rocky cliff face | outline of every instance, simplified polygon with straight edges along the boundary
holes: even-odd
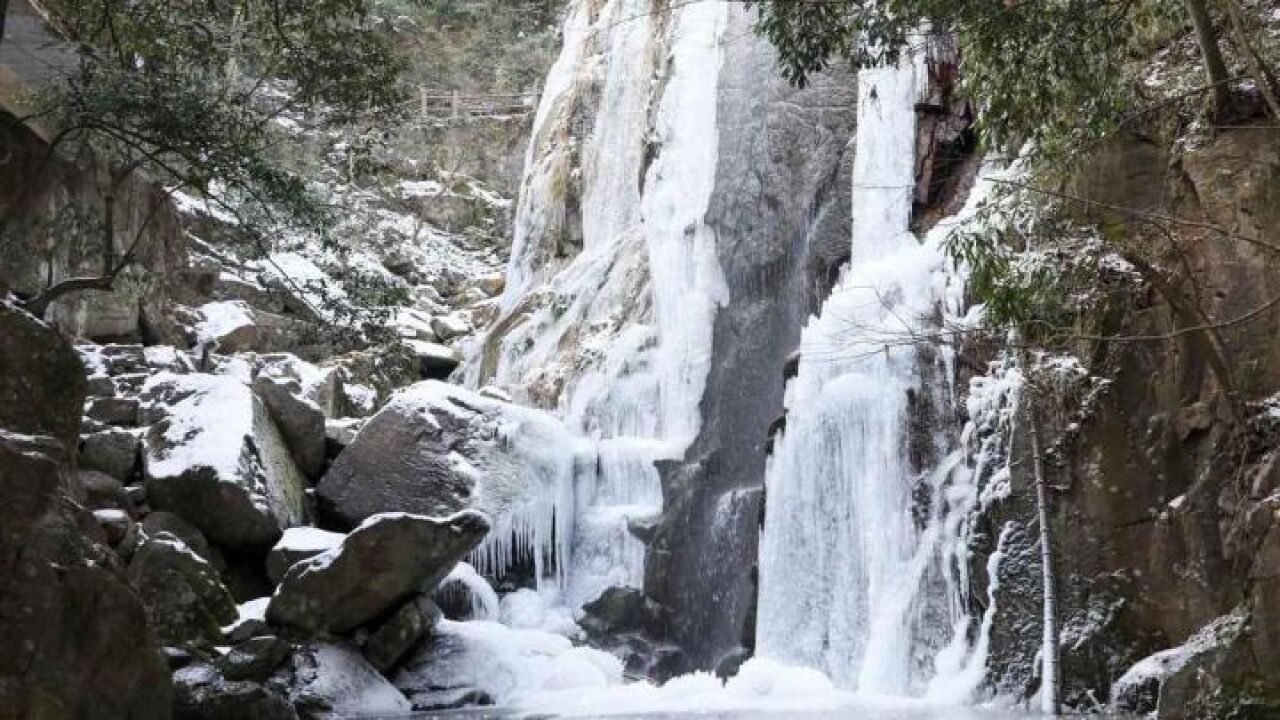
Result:
[[[1272,713],[1278,705],[1273,656],[1277,645],[1275,566],[1277,486],[1272,396],[1280,387],[1280,369],[1271,330],[1277,321],[1273,299],[1280,285],[1270,244],[1280,231],[1280,135],[1272,129],[1227,129],[1191,148],[1176,148],[1158,132],[1116,140],[1103,150],[1075,182],[1080,196],[1106,205],[1088,208],[1088,218],[1116,237],[1131,239],[1165,260],[1184,264],[1188,272],[1175,288],[1146,288],[1126,308],[1098,319],[1081,333],[1144,336],[1147,340],[1104,343],[1082,340],[1077,353],[1088,372],[1106,380],[1082,406],[1080,389],[1053,395],[1043,419],[1057,442],[1050,456],[1054,530],[1062,541],[1058,554],[1066,698],[1083,709],[1104,705],[1114,689],[1121,707],[1141,711],[1158,707],[1162,713]],[[1033,534],[1025,525],[1031,502],[1028,463],[1013,463],[1013,493],[983,518],[989,544],[1008,526],[1015,530],[1001,569],[991,682],[1004,693],[1029,694],[1039,684],[1032,671],[1038,586]],[[1184,649],[1127,674],[1137,660],[1170,648]],[[1150,216],[1166,217],[1179,242],[1154,227]],[[1026,456],[1025,436],[1014,431],[1014,458]],[[1211,331],[1201,329],[1207,317],[1235,320]],[[1200,632],[1217,621],[1223,632]]]

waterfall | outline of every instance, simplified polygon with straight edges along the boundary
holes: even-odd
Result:
[[[786,389],[787,420],[766,471],[766,514],[761,543],[757,653],[764,657],[823,670],[841,685],[865,694],[924,695],[940,664],[960,668],[968,622],[963,527],[975,496],[960,452],[944,453],[928,467],[913,467],[913,450],[934,427],[923,430],[911,420],[925,408],[950,401],[951,349],[929,340],[939,314],[958,311],[957,282],[940,247],[947,229],[938,228],[921,241],[909,230],[916,165],[915,105],[922,91],[923,69],[915,63],[861,73],[853,187],[852,253],[848,268],[821,311],[803,330],[798,373]]]
[[[509,390],[516,401],[555,410],[569,430],[589,442],[588,454],[564,463],[573,473],[557,485],[571,488],[570,497],[554,502],[559,535],[573,535],[558,554],[559,573],[542,587],[575,610],[611,585],[641,585],[645,549],[627,525],[662,511],[656,459],[678,459],[699,431],[699,406],[711,361],[712,329],[716,311],[729,295],[715,254],[715,234],[704,221],[714,184],[717,155],[716,86],[728,7],[721,3],[696,3],[666,10],[655,0],[575,2],[564,25],[565,47],[550,73],[536,116],[522,184],[502,314],[482,347],[470,349],[463,376],[469,385],[493,383]],[[550,526],[543,517],[515,523],[518,528]]]

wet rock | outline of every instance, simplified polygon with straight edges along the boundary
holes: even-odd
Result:
[[[490,525],[481,513],[467,511],[443,519],[397,513],[373,516],[358,527],[337,547],[291,566],[267,608],[267,622],[313,632],[348,633],[375,620],[416,594],[431,590],[455,565],[482,540]]]
[[[145,608],[149,624],[161,641],[169,645],[210,647],[223,641],[221,627],[238,619],[235,603],[213,567],[172,534],[160,533],[143,542],[130,561],[128,573],[131,585],[137,590]]]
[[[123,484],[115,478],[99,471],[81,470],[76,473],[79,486],[83,489],[85,506],[92,510],[111,509],[123,511],[131,517],[137,517],[136,504]]]
[[[290,691],[290,697],[301,712],[306,716],[401,715],[413,709],[410,702],[390,683],[363,659],[359,652],[346,644],[334,643],[319,643],[297,647],[294,657],[294,678]]]
[[[90,402],[86,411],[86,416],[90,418],[109,425],[129,427],[137,426],[139,418],[139,402],[136,398],[114,397],[102,397],[94,399]]]
[[[234,681],[245,680],[264,680],[289,657],[291,649],[289,643],[278,637],[267,635],[246,640],[237,644],[217,661],[217,666],[226,679]]]
[[[179,669],[172,677],[175,695],[173,713],[176,720],[243,720],[251,717],[257,720],[295,720],[298,716],[289,700],[261,683],[249,681],[232,681],[225,678],[212,665],[201,663]]]
[[[0,427],[16,433],[54,436],[68,448],[73,448],[80,430],[82,405],[85,394],[85,370],[77,353],[63,337],[29,314],[0,301],[0,377]]]
[[[364,647],[365,656],[373,666],[381,672],[386,673],[395,667],[406,655],[435,625],[442,617],[442,611],[426,598],[418,597],[404,604],[367,637]]]
[[[160,373],[147,382],[143,398],[163,409],[166,416],[149,429],[144,444],[144,474],[150,504],[157,509],[172,511],[200,529],[210,541],[232,548],[263,548],[275,543],[284,528],[305,523],[308,514],[304,480],[263,403],[242,382],[232,377],[201,374],[181,375]]]
[[[299,469],[309,478],[318,479],[325,463],[325,415],[318,405],[304,396],[300,383],[260,374],[253,383],[253,389],[265,403]]]
[[[266,562],[266,573],[273,583],[279,584],[289,569],[296,563],[332,549],[340,545],[346,536],[340,533],[336,533],[309,527],[300,527],[287,529],[281,538],[268,554]]]
[[[100,471],[122,482],[128,482],[135,474],[138,464],[141,441],[136,433],[125,429],[109,429],[87,435],[82,439],[80,446],[79,467],[86,469]]]

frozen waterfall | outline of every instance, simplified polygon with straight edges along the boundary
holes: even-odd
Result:
[[[551,591],[567,606],[575,609],[611,585],[641,585],[645,549],[628,528],[629,522],[658,514],[662,499],[654,460],[679,457],[700,429],[699,405],[711,360],[711,336],[716,310],[728,295],[715,252],[715,235],[704,221],[714,184],[717,153],[716,86],[728,7],[721,3],[696,3],[665,10],[653,0],[574,3],[565,22],[565,48],[551,71],[537,113],[522,186],[502,314],[483,347],[472,349],[465,373],[473,387],[490,382],[510,390],[516,401],[556,411],[571,433],[586,439],[592,450],[563,465],[571,475],[554,482],[556,530],[573,534],[571,543],[558,543],[560,569]],[[546,517],[516,523],[516,527],[549,526]],[[551,543],[546,536],[514,544]],[[536,557],[548,556],[548,548],[532,548]],[[510,545],[506,537],[491,542]]]
[[[920,240],[909,229],[915,180],[916,113],[925,73],[918,64],[861,73],[853,199],[852,255],[848,268],[822,310],[803,331],[798,374],[787,387],[787,424],[777,441],[766,472],[766,516],[761,543],[757,653],[763,657],[822,670],[843,686],[873,695],[922,695],[935,677],[940,654],[954,667],[967,648],[963,543],[959,533],[973,497],[958,453],[931,467],[912,467],[912,433],[928,432],[910,424],[916,406],[949,401],[950,351],[928,341],[938,315],[958,309],[957,285],[940,246],[943,228]],[[945,381],[928,383],[925,374],[936,374]]]

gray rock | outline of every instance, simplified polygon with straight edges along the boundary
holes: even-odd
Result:
[[[431,329],[439,340],[446,341],[464,335],[472,330],[471,324],[464,316],[456,314],[434,317],[431,322]]]
[[[74,448],[80,429],[83,399],[85,395],[85,370],[78,354],[62,336],[29,314],[4,302],[0,302],[0,380],[0,427],[16,433],[54,436],[68,448]]]
[[[225,678],[210,664],[201,663],[181,668],[173,674],[174,700],[173,715],[178,720],[244,720],[250,718],[257,720],[296,720],[298,716],[289,700],[261,683],[249,681],[232,681]]]
[[[435,604],[423,597],[418,597],[404,604],[367,637],[364,647],[365,656],[374,667],[385,674],[395,667],[407,654],[436,624],[444,615]]]
[[[291,648],[289,643],[278,637],[266,635],[246,640],[237,644],[225,655],[218,660],[218,667],[225,678],[232,681],[247,680],[264,681],[289,656]]]
[[[400,392],[362,428],[352,444],[336,458],[316,489],[320,509],[342,523],[353,525],[379,512],[405,512],[433,516],[446,515],[475,505],[473,490],[479,477],[484,476],[488,506],[475,508],[494,514],[554,484],[566,468],[534,450],[552,442],[568,449],[577,442],[556,418],[545,412],[504,403],[446,383],[426,380]],[[590,448],[570,462],[595,463]]]
[[[422,379],[433,380],[447,380],[460,364],[461,360],[460,354],[448,347],[432,342],[410,340],[406,343],[412,348],[418,360],[419,372]]]
[[[123,429],[109,429],[87,435],[81,441],[79,464],[81,468],[100,471],[122,482],[130,481],[137,470],[141,441],[136,433]]]
[[[130,427],[137,425],[139,420],[139,402],[136,398],[116,397],[100,397],[92,400],[86,411],[86,416],[103,423],[110,425]]]
[[[233,644],[239,644],[254,638],[266,636],[273,634],[270,628],[264,621],[257,618],[241,618],[241,619],[224,628],[226,641]]]
[[[89,397],[93,397],[102,398],[115,396],[116,390],[114,381],[108,375],[93,375],[87,379],[87,393]]]
[[[266,562],[266,573],[273,583],[279,584],[288,570],[296,563],[337,547],[345,539],[345,535],[308,527],[288,529],[268,554]]]
[[[122,483],[115,478],[103,472],[90,470],[80,470],[76,475],[79,486],[83,489],[86,507],[92,510],[113,509],[124,511],[131,517],[137,518],[136,504]]]
[[[150,505],[158,509],[172,511],[198,527],[210,541],[232,548],[267,548],[279,538],[283,528],[305,523],[309,516],[304,480],[264,405],[247,386],[232,377],[201,374],[179,375],[161,373],[148,382],[143,397],[155,406],[165,408],[166,417],[152,426],[146,435],[143,454],[145,480]]]
[[[470,510],[443,519],[397,513],[378,515],[361,524],[336,548],[298,563],[289,569],[267,608],[268,622],[313,632],[348,633],[368,624],[420,592],[428,592],[487,534],[490,525],[484,515]]]
[[[99,352],[109,374],[113,376],[119,376],[146,372],[148,368],[144,346],[137,344],[109,344],[102,347]]]
[[[149,513],[142,521],[141,526],[146,535],[153,536],[162,533],[168,533],[179,539],[192,551],[203,558],[217,569],[221,570],[222,560],[220,553],[210,546],[206,538],[195,526],[173,513],[160,510]]]
[[[345,717],[360,715],[376,715],[397,716],[406,714],[413,708],[408,700],[380,674],[366,662],[358,651],[346,644],[327,642],[297,647],[294,656],[294,677],[289,696],[304,715],[312,717],[320,716]]]
[[[213,567],[172,534],[160,533],[143,542],[132,558],[128,571],[130,582],[139,594],[145,608],[149,625],[166,645],[211,647],[223,641],[222,627],[236,620],[238,616],[236,604]]]
[[[302,395],[300,383],[260,374],[254,381],[253,389],[265,403],[299,469],[310,479],[318,479],[323,469],[325,458],[325,415],[317,404]]]

